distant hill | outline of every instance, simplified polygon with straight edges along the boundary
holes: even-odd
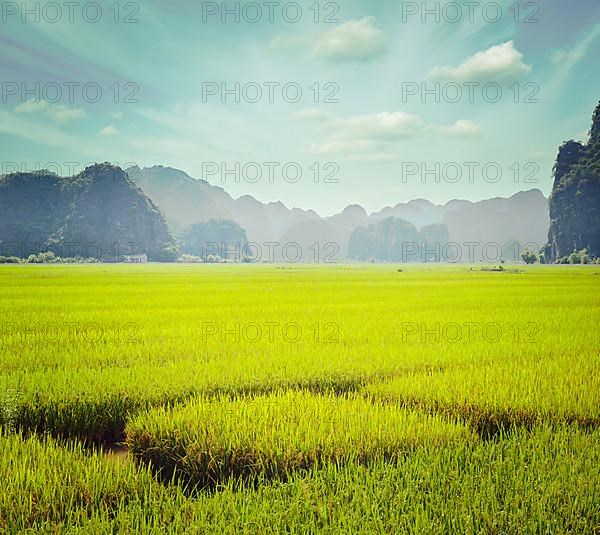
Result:
[[[567,256],[576,251],[587,249],[590,257],[600,257],[600,102],[594,112],[588,141],[585,145],[573,140],[565,142],[559,149],[554,168],[554,182],[550,200],[550,215],[551,221],[548,238],[547,258],[555,261]]]
[[[487,243],[498,244],[504,256],[511,260],[517,259],[520,246],[534,242],[539,248],[545,243],[549,224],[548,203],[541,191],[536,189],[518,193],[508,198],[497,198],[476,202],[452,200],[443,205],[436,205],[424,199],[419,199],[384,208],[369,215],[361,205],[350,205],[340,213],[329,217],[322,217],[314,211],[287,207],[281,202],[262,203],[248,194],[235,200],[221,188],[191,177],[182,171],[159,166],[149,168],[135,167],[127,170],[131,177],[162,210],[173,232],[179,232],[191,224],[216,219],[232,220],[245,229],[248,241],[257,243],[276,242],[283,244],[294,242],[300,244],[303,258],[314,258],[315,243],[322,251],[329,243],[335,243],[338,250],[337,259],[348,259],[348,247],[351,235],[358,227],[372,225],[391,217],[404,220],[420,229],[429,225],[446,225],[449,242],[460,243],[477,242],[480,250]],[[506,251],[508,246],[513,246],[510,252]],[[307,251],[312,245],[313,251]]]
[[[544,243],[549,221],[547,201],[539,190],[520,192],[508,198],[497,198],[476,202],[454,200],[440,206],[421,199],[386,207],[369,215],[361,205],[351,205],[332,217],[322,217],[314,211],[287,207],[281,202],[263,203],[248,195],[234,199],[222,188],[194,178],[179,170],[160,166],[146,168],[132,167],[125,172],[108,164],[97,164],[70,178],[62,178],[50,172],[16,173],[0,178],[0,254],[26,257],[30,253],[61,248],[59,256],[99,256],[93,245],[83,252],[86,244],[96,244],[103,259],[110,260],[125,254],[147,254],[150,260],[174,260],[176,245],[170,231],[179,236],[193,224],[214,221],[232,221],[245,230],[248,242],[260,244],[266,259],[268,241],[280,244],[275,250],[275,260],[297,259],[304,261],[340,260],[355,258],[383,260],[398,257],[397,250],[378,249],[377,255],[360,249],[366,238],[381,239],[381,232],[413,237],[434,247],[453,242],[461,248],[458,260],[490,260],[481,252],[486,244],[492,244],[490,256],[515,260],[525,244],[534,243],[538,247]],[[567,170],[566,154],[579,157],[586,147],[570,145],[557,164],[559,178],[581,172],[580,168]],[[472,259],[465,244],[475,244],[476,255]],[[353,251],[349,255],[349,244],[354,236]],[[68,249],[70,243],[76,243],[79,249]],[[288,249],[284,253],[285,244],[297,244]],[[573,248],[571,241],[562,250]],[[559,187],[555,200],[562,195]]]
[[[204,180],[192,178],[181,170],[160,166],[147,168],[132,167],[126,170],[131,178],[157,205],[164,214],[171,229],[177,234],[193,223],[203,223],[213,220],[232,220],[244,228],[249,241],[260,243],[279,240],[290,226],[307,220],[320,218],[315,212],[288,208],[280,202],[261,203],[248,194],[235,200],[222,188],[210,184]]]
[[[517,260],[519,252],[517,249],[528,243],[535,244],[538,249],[545,243],[549,220],[547,200],[539,189],[519,192],[508,198],[495,198],[474,202],[463,200],[452,200],[443,205],[436,205],[426,200],[420,199],[398,204],[393,207],[387,207],[369,217],[369,224],[391,217],[405,220],[420,229],[429,225],[441,224],[447,227],[448,241],[460,245],[464,253],[471,247],[474,252],[478,250],[483,253],[483,247],[488,247],[489,251],[488,257],[492,257],[495,243],[502,249],[502,256],[508,260]],[[508,242],[520,244],[514,250],[507,251]],[[477,254],[475,260],[485,260],[485,255]],[[468,257],[461,256],[466,261]]]
[[[420,244],[422,237],[415,226],[404,219],[393,217],[387,217],[376,223],[359,227],[352,233],[349,245],[349,257],[363,261],[374,260],[378,261],[401,262],[420,261]]]
[[[534,189],[529,191],[522,191],[508,198],[494,198],[473,203],[464,202],[447,209],[442,221],[448,228],[450,242],[462,244],[475,243],[481,245],[474,250],[479,249],[485,255],[483,248],[487,243],[489,250],[488,257],[492,257],[494,244],[498,244],[502,249],[502,256],[509,261],[517,261],[526,243],[537,252],[546,242],[546,236],[549,223],[548,202],[540,190]],[[477,260],[485,258],[474,258]]]
[[[157,205],[166,218],[170,228],[173,232],[177,233],[194,223],[207,222],[212,219],[219,220],[233,219],[233,199],[221,188],[214,186],[203,180],[196,180],[180,170],[161,166],[155,166],[150,168],[130,167],[126,171],[131,180],[145,192]]]
[[[107,261],[116,261],[123,255],[147,255],[149,260],[166,261],[177,259],[176,246],[163,217],[158,209],[130,179],[122,169],[108,164],[97,164],[88,167],[80,174],[67,178],[45,171],[30,173],[13,173],[0,178],[0,254],[18,256],[24,258],[33,253],[51,251],[62,257],[95,257]]]

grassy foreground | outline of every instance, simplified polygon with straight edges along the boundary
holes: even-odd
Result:
[[[3,487],[0,491],[0,530],[64,532],[299,532],[532,533],[551,532],[594,533],[600,531],[600,448],[598,432],[600,415],[600,277],[597,266],[538,266],[493,273],[463,266],[354,266],[25,265],[0,267],[0,444]],[[132,449],[124,459],[89,450],[89,444],[109,446],[125,440]],[[181,484],[184,480],[210,485],[210,490],[189,494]]]
[[[160,485],[147,469],[100,454],[83,451],[80,446],[62,446],[49,439],[0,437],[0,468],[6,477],[0,495],[0,529],[8,532],[79,533],[279,533],[284,532],[367,533],[596,533],[600,524],[600,511],[597,498],[600,488],[600,433],[586,433],[566,427],[551,428],[543,427],[531,432],[520,431],[498,442],[454,442],[443,448],[424,447],[391,463],[376,462],[368,466],[332,464],[305,474],[296,474],[286,483],[270,482],[240,491],[232,480],[216,492],[187,497],[177,485]]]

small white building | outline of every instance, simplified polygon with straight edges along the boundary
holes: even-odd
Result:
[[[136,255],[124,256],[123,258],[123,262],[126,263],[147,263],[148,259],[146,254],[139,254],[141,255]]]

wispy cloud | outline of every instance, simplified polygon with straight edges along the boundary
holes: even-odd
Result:
[[[585,56],[590,45],[597,36],[600,35],[600,24],[597,24],[587,36],[586,36],[578,43],[574,47],[561,49],[553,51],[551,55],[551,61],[556,64],[564,65],[568,68],[572,67],[581,60]]]
[[[438,127],[439,132],[448,137],[469,138],[476,138],[481,137],[481,129],[479,125],[472,121],[468,120],[459,120],[450,126],[444,126]]]
[[[357,159],[392,159],[401,141],[424,134],[439,133],[447,137],[464,138],[480,138],[481,132],[479,125],[469,120],[459,120],[450,126],[438,126],[429,124],[419,116],[400,111],[369,114],[339,118],[317,109],[307,109],[296,113],[294,117],[314,122],[327,137],[324,142],[312,144],[309,148],[309,153],[317,155],[344,155]]]
[[[79,151],[84,154],[89,154],[84,143],[75,136],[69,135],[59,128],[50,124],[41,125],[37,124],[11,113],[0,110],[0,132],[38,143],[43,145],[63,148],[77,146]]]
[[[336,137],[342,139],[365,139],[396,140],[414,136],[422,131],[425,127],[425,123],[420,117],[400,111],[394,112],[384,112],[333,119],[329,120],[329,125],[335,132]]]
[[[61,104],[53,104],[44,100],[35,100],[33,99],[19,104],[15,108],[15,112],[19,114],[42,114],[50,118],[55,122],[59,124],[64,124],[71,121],[88,117],[84,110],[76,108],[69,108],[68,106]]]
[[[574,64],[584,57],[585,54],[580,50],[575,49],[573,50],[563,49],[554,51],[551,56],[551,61],[554,63],[561,63],[566,62]]]
[[[553,51],[549,58],[553,64],[552,74],[545,84],[544,89],[544,93],[552,96],[553,99],[559,99],[561,94],[564,90],[565,85],[573,81],[573,70],[576,66],[585,56],[589,47],[600,34],[600,23],[597,24],[571,47]]]
[[[106,137],[117,135],[120,131],[115,127],[112,125],[110,125],[105,127],[100,130],[99,135]]]

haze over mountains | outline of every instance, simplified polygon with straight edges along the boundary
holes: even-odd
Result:
[[[118,167],[105,163],[91,166],[75,177],[59,177],[52,172],[14,173],[0,178],[0,256],[14,255],[26,259],[30,254],[52,251],[63,257],[97,257],[104,261],[118,261],[124,255],[146,255],[150,261],[175,261],[182,250],[184,231],[188,231],[192,225],[209,222],[212,230],[240,225],[235,232],[261,249],[260,254],[249,253],[255,261],[278,261],[337,262],[349,259],[365,261],[482,261],[517,260],[525,245],[536,251],[545,243],[549,220],[548,202],[539,190],[520,192],[509,198],[497,198],[476,202],[453,200],[443,205],[437,205],[422,199],[397,204],[369,214],[359,205],[351,205],[331,217],[322,217],[314,211],[287,207],[280,202],[263,203],[248,195],[234,199],[222,188],[194,178],[179,170],[158,166],[141,169],[135,166],[125,172]],[[440,254],[439,249],[456,243],[459,249]],[[284,249],[291,245],[293,250],[288,258]],[[425,256],[421,253],[436,249],[435,253]]]
[[[132,167],[126,170],[130,177],[162,211],[173,233],[177,234],[193,223],[205,222],[211,219],[225,219],[234,221],[246,230],[248,241],[262,244],[268,242],[299,243],[305,257],[309,254],[310,247],[317,243],[323,246],[329,242],[339,246],[339,257],[346,258],[351,235],[358,227],[372,225],[390,217],[402,219],[421,229],[427,225],[440,224],[447,226],[449,241],[460,244],[475,242],[479,244],[494,243],[504,246],[507,242],[516,241],[520,244],[533,243],[540,247],[546,242],[549,223],[548,202],[540,190],[534,189],[517,193],[509,198],[495,198],[476,202],[452,200],[443,205],[436,205],[424,199],[419,199],[386,207],[369,215],[360,205],[350,205],[340,213],[329,217],[322,217],[314,211],[287,207],[280,202],[263,203],[248,195],[234,199],[222,188],[192,177],[180,170],[161,166],[147,168]]]

